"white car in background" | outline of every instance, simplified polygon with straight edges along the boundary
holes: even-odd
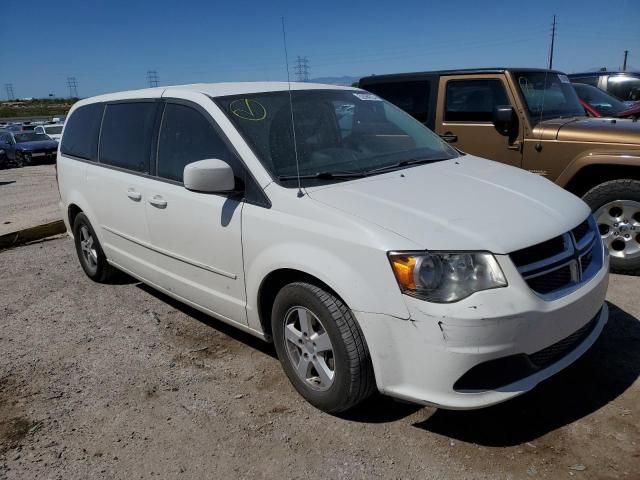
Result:
[[[59,142],[62,136],[63,124],[51,124],[49,125],[41,125],[34,127],[34,133],[45,134],[50,137],[50,138]]]
[[[605,297],[608,283],[609,259],[588,206],[577,197],[535,174],[458,152],[409,115],[379,97],[359,89],[306,83],[270,83],[205,84],[137,90],[77,101],[69,114],[57,160],[61,211],[84,271],[94,281],[108,281],[117,268],[169,295],[227,323],[273,343],[290,382],[307,401],[330,413],[352,408],[375,391],[414,402],[455,409],[470,409],[491,405],[522,394],[575,361],[596,341],[609,317]]]

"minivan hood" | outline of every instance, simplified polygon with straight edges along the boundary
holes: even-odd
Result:
[[[437,250],[482,250],[500,254],[508,253],[543,241],[566,232],[581,223],[589,214],[589,209],[584,202],[547,180],[534,174],[495,162],[467,155],[459,158],[405,169],[352,181],[307,189],[310,198],[399,234],[426,249]]]
[[[554,119],[542,122],[536,126],[532,136],[545,140],[572,141],[590,143],[631,144],[640,146],[640,122],[629,119],[595,118],[585,117],[576,117],[567,119]]]

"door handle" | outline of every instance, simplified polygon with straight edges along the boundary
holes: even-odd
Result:
[[[154,206],[158,208],[162,209],[166,208],[167,204],[166,200],[163,199],[161,195],[155,195],[149,199],[149,203]]]
[[[132,189],[130,189],[127,191],[127,195],[131,200],[136,201],[136,202],[141,200],[142,196],[140,193]]]
[[[445,132],[444,134],[440,135],[439,136],[444,140],[449,143],[452,143],[457,142],[458,138],[454,133],[450,132]]]

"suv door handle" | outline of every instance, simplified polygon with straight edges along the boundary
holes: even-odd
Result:
[[[158,208],[162,209],[166,208],[167,204],[166,200],[163,199],[161,195],[155,195],[149,199],[149,203],[154,206]]]
[[[127,195],[131,200],[136,201],[136,202],[141,200],[142,196],[140,193],[132,189],[130,189],[127,191]]]
[[[445,132],[444,134],[440,135],[439,136],[444,140],[449,143],[452,143],[457,142],[458,138],[454,133],[450,132]]]

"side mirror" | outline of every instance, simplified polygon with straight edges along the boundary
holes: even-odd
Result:
[[[235,186],[234,174],[228,163],[218,159],[206,159],[188,164],[184,169],[183,176],[184,187],[189,190],[206,193],[210,193],[229,192],[234,190]]]
[[[510,135],[517,122],[517,118],[513,107],[509,105],[499,105],[494,108],[493,113],[492,121],[497,130],[503,135]]]

